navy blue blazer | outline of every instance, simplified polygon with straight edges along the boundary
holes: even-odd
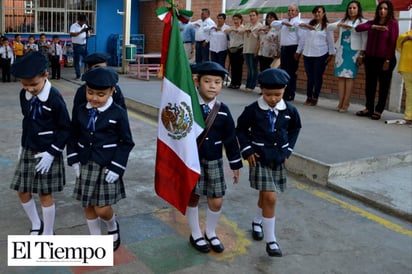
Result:
[[[72,120],[71,135],[67,146],[68,162],[69,165],[76,163],[86,164],[89,160],[91,160],[122,176],[124,173],[130,152],[134,146],[126,110],[121,107],[117,104],[113,102],[107,109],[97,114],[97,118],[95,124],[95,131],[87,127],[89,120],[89,109],[87,109],[85,103],[76,108],[73,113]]]
[[[235,170],[239,169],[243,166],[238,143],[236,136],[235,124],[228,107],[222,102],[219,111],[209,131],[205,137],[199,149],[199,159],[214,160],[221,159],[222,157],[223,146],[224,146],[231,170]]]
[[[285,101],[287,109],[281,110],[280,109],[276,119],[274,132],[271,132],[268,114],[268,110],[261,109],[257,101],[245,107],[238,119],[236,130],[241,149],[242,156],[246,159],[255,152],[261,156],[256,159],[264,164],[278,164],[283,163],[285,159],[289,157],[292,152],[298,137],[301,126],[301,122],[299,114],[295,106]]]
[[[40,152],[46,151],[55,157],[62,153],[70,135],[70,117],[65,102],[63,98],[57,89],[51,86],[49,93],[47,98],[41,98],[39,106],[40,110],[36,110],[37,114],[35,119],[33,119],[31,109],[31,99],[26,99],[26,92],[23,88],[19,94],[21,110],[23,115],[21,145],[24,149],[29,149]]]

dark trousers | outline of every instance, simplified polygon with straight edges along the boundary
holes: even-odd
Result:
[[[11,74],[10,70],[11,66],[11,60],[10,58],[6,59],[5,58],[1,58],[2,76],[2,81],[5,82],[10,82]]]
[[[246,53],[248,54],[244,54],[245,61],[247,66],[247,73],[246,88],[254,89],[255,88],[257,83],[258,69],[258,61],[257,57],[253,54],[252,54]]]
[[[198,42],[197,40],[196,44],[195,61],[198,64],[203,63],[201,62],[209,61],[209,43],[205,43],[203,46],[203,42],[205,41]]]
[[[326,66],[326,61],[328,57],[328,53],[324,55],[319,57],[310,57],[304,56],[304,64],[305,70],[307,77],[307,97],[309,98],[318,99],[321,89],[323,82],[323,74],[325,70]]]
[[[285,70],[288,74],[290,78],[289,82],[285,90],[285,92],[283,96],[284,99],[289,101],[294,100],[296,90],[297,72],[299,61],[294,58],[298,45],[291,45],[289,46],[282,46],[281,49],[281,69]]]
[[[227,50],[223,50],[225,51],[216,52],[210,51],[211,62],[212,61],[213,61],[220,64],[224,69],[225,67],[227,54]]]
[[[243,63],[244,61],[242,51],[243,53],[243,48],[239,48],[236,52],[232,53],[233,52],[229,52],[229,58],[231,70],[231,85],[234,86],[241,86],[243,67]]]
[[[270,68],[271,63],[273,62],[274,58],[261,56],[258,56],[259,65],[260,71],[261,72],[269,68]]]
[[[61,73],[60,59],[59,56],[50,56],[51,67],[52,73],[52,79],[60,79]]]
[[[390,61],[390,65],[388,71],[383,71],[383,67],[385,60],[384,58],[380,58],[368,56],[365,56],[365,91],[366,101],[365,105],[369,112],[369,113],[373,113],[375,111],[381,113],[384,111],[385,106],[388,95],[392,77],[392,73],[396,64],[396,59],[394,56]],[[375,102],[375,98],[377,86],[379,81],[378,98],[378,102],[376,106],[374,106]]]

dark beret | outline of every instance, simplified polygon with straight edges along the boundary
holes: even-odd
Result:
[[[84,61],[89,67],[90,67],[96,64],[102,63],[106,63],[108,58],[108,56],[102,53],[93,53],[88,55],[87,55]]]
[[[190,67],[192,74],[197,74],[198,73],[197,70],[197,64],[195,63],[190,63]]]
[[[288,83],[290,78],[287,72],[281,69],[271,68],[265,70],[258,75],[258,84],[259,82],[261,88],[274,89],[280,89],[285,87]]]
[[[215,62],[211,61],[207,61],[196,65],[196,72],[200,75],[209,75],[220,76],[224,78],[228,73],[228,71],[219,64]]]
[[[97,68],[92,68],[92,69],[85,72],[82,77],[82,80],[85,81],[87,86],[93,89],[102,90],[107,88],[116,86],[116,85],[118,81],[118,76],[117,72],[112,69],[108,67],[95,67]]]
[[[47,70],[48,66],[48,61],[44,55],[37,51],[31,52],[26,54],[22,57],[16,60],[13,64],[11,68],[11,72],[16,78],[29,79],[36,77],[37,75],[41,75]]]

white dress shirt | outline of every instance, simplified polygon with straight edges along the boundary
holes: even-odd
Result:
[[[201,41],[205,41],[209,42],[210,40],[210,29],[214,26],[216,26],[215,22],[209,17],[203,21],[200,19],[194,22],[190,23],[194,28],[195,26],[195,40],[199,42]],[[198,24],[199,26],[195,25]]]
[[[213,52],[220,52],[228,49],[228,38],[226,33],[224,33],[224,30],[230,28],[228,25],[224,24],[219,31],[213,28],[212,28],[210,32],[210,46],[209,50]]]

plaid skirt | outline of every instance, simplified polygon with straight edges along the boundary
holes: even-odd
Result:
[[[35,170],[35,167],[41,159],[33,157],[39,152],[23,148],[19,162],[17,164],[15,172],[11,183],[10,188],[20,192],[26,192],[42,194],[49,194],[62,191],[66,182],[64,162],[62,155],[55,157],[49,170],[46,174],[41,174]]]
[[[273,191],[278,193],[283,192],[286,188],[286,171],[283,163],[280,165],[276,165],[273,167],[263,166],[258,160],[255,167],[249,167],[249,174],[250,186],[260,191]]]
[[[219,198],[225,196],[226,184],[224,178],[223,164],[223,160],[221,159],[209,161],[210,160],[201,159],[200,162],[201,171],[201,175],[193,191],[196,195],[205,195],[208,197]]]
[[[76,181],[73,193],[74,198],[82,202],[82,207],[95,206],[106,206],[116,204],[120,200],[126,197],[124,184],[121,176],[115,183],[109,183],[105,181],[105,175],[106,168],[92,161],[88,161],[86,165],[81,165],[80,178],[76,178]]]

